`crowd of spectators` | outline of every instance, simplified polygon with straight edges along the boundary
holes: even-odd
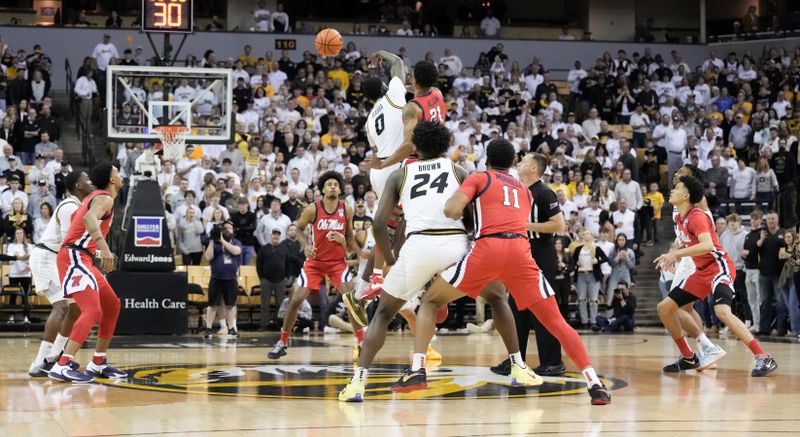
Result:
[[[614,312],[614,293],[622,282],[633,287],[643,248],[657,244],[666,195],[674,170],[687,163],[702,169],[708,203],[717,218],[739,212],[745,225],[753,210],[776,211],[774,224],[788,230],[797,225],[798,100],[800,51],[765,48],[763,53],[727,53],[720,57],[712,51],[701,65],[689,66],[679,51],[603,54],[594,60],[576,60],[565,82],[555,81],[539,58],[510,60],[498,43],[486,49],[471,67],[448,48],[438,56],[428,52],[424,59],[439,66],[439,84],[448,106],[448,126],[454,134],[448,156],[470,172],[485,170],[485,145],[494,138],[507,137],[521,156],[532,151],[546,154],[551,163],[543,179],[555,192],[567,225],[560,236],[567,290],[575,286],[579,304],[577,324],[596,324],[600,302]],[[362,125],[371,106],[361,86],[367,75],[389,76],[387,66],[375,64],[366,52],[350,42],[337,58],[320,59],[306,51],[299,60],[286,51],[275,54],[247,46],[230,63],[209,50],[201,57],[187,56],[186,65],[233,68],[235,77],[236,141],[226,146],[188,145],[186,155],[175,163],[166,161],[159,176],[175,245],[185,264],[197,263],[212,225],[233,219],[246,264],[258,264],[253,255],[267,245],[294,240],[292,226],[303,206],[320,197],[315,178],[328,169],[340,171],[346,180],[343,197],[355,210],[359,228],[367,228],[376,209],[376,194],[371,191],[366,160],[371,153]],[[4,48],[3,67],[6,99],[0,136],[8,142],[0,161],[4,222],[10,223],[9,238],[21,227],[35,239],[37,220],[46,223],[51,212],[42,204],[57,201],[64,195],[57,182],[69,168],[58,145],[60,131],[48,96],[49,66],[39,47],[31,54]],[[779,315],[796,314],[796,289],[779,280],[792,246],[784,242],[772,259],[765,254],[742,261],[759,276],[745,284],[758,284],[764,293],[747,293],[753,325],[764,324],[765,317],[754,321],[753,298],[768,312],[775,298]],[[102,66],[114,63],[147,64],[147,60],[133,52],[115,53],[105,40],[79,71],[79,80],[102,82]],[[145,144],[115,144],[114,155],[127,178]],[[585,244],[595,247],[596,264],[580,255]],[[410,67],[415,62],[402,49],[398,54]],[[286,271],[287,279],[303,257],[298,257]]]
[[[64,161],[64,153],[60,145],[61,133],[59,117],[55,110],[50,92],[53,76],[51,59],[37,43],[31,48],[11,47],[0,38],[0,209],[2,215],[1,226],[5,254],[16,257],[16,261],[11,261],[7,273],[11,284],[18,285],[26,293],[30,291],[31,275],[27,260],[31,250],[52,217],[54,208],[65,195],[65,177],[72,169],[68,162]],[[26,305],[23,321],[28,321]]]
[[[717,217],[737,212],[746,216],[754,209],[777,210],[783,227],[796,226],[799,113],[794,112],[800,80],[800,53],[768,48],[760,55],[728,53],[722,59],[712,52],[702,64],[689,67],[678,50],[660,54],[648,48],[641,53],[606,53],[586,64],[577,59],[565,82],[555,82],[536,56],[529,61],[509,59],[500,43],[486,49],[472,69],[448,48],[438,57],[428,52],[424,58],[439,67],[438,85],[448,102],[448,125],[454,136],[447,156],[470,172],[485,170],[485,145],[494,138],[506,137],[522,155],[534,151],[546,154],[551,163],[543,179],[555,191],[567,225],[560,236],[566,255],[565,270],[578,293],[578,324],[593,325],[601,302],[612,312],[618,283],[634,284],[643,248],[658,243],[658,232],[671,175],[680,165],[694,165],[702,171],[709,205]],[[259,54],[249,45],[232,62],[220,61],[211,49],[200,60],[189,54],[186,64],[234,68],[237,141],[226,146],[203,145],[200,157],[190,144],[183,160],[165,163],[161,180],[168,210],[175,216],[177,246],[188,264],[198,258],[198,242],[209,227],[238,213],[247,265],[258,248],[270,244],[277,229],[282,241],[304,205],[320,197],[315,178],[329,168],[342,172],[346,181],[343,196],[365,224],[375,212],[376,193],[371,193],[366,158],[371,154],[362,125],[371,106],[361,87],[367,75],[388,76],[385,66],[376,64],[351,41],[336,58],[320,59],[307,50],[296,60],[288,52]],[[145,145],[118,144],[117,155],[126,176]],[[590,242],[602,252],[604,262],[593,265],[581,260],[577,247]],[[403,49],[397,54],[412,66]]]

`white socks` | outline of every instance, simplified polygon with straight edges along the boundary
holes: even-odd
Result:
[[[591,388],[596,385],[602,386],[602,383],[596,373],[593,367],[589,366],[583,369],[582,373],[586,380],[587,384],[587,388]]]
[[[705,333],[701,333],[696,339],[697,342],[699,346],[704,347],[713,347],[714,345],[709,339],[706,335]]]
[[[425,367],[426,354],[424,353],[414,353],[413,356],[411,371],[416,371],[421,369]]]
[[[366,384],[366,381],[368,374],[369,369],[361,367],[356,367],[355,369],[355,373],[351,381],[355,381],[360,380]]]
[[[36,358],[34,362],[35,365],[41,364],[44,359],[50,356],[51,349],[53,348],[53,343],[42,341]]]
[[[527,367],[525,362],[522,357],[520,351],[517,352],[509,355],[509,358],[512,365],[516,364],[517,365],[522,368],[523,368]]]
[[[69,339],[70,338],[58,334],[56,339],[52,344],[47,357],[49,361],[53,361],[60,355]]]

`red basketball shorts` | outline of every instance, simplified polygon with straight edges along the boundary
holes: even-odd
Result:
[[[334,287],[338,289],[340,285],[350,279],[350,271],[343,260],[340,261],[326,262],[308,259],[304,264],[300,274],[296,281],[296,285],[306,288],[315,292],[319,290],[322,283],[327,276]]]
[[[722,283],[728,285],[732,290],[736,274],[736,272],[733,262],[729,257],[722,255],[714,255],[714,262],[702,267],[696,266],[695,271],[679,283],[672,286],[679,287],[702,300],[712,293],[718,284]]]
[[[555,295],[553,290],[544,277],[531,255],[529,241],[523,238],[501,238],[488,237],[479,239],[468,253],[457,263],[441,274],[442,278],[459,290],[473,298],[477,297],[489,282],[496,281],[502,282],[513,296],[518,308],[524,310],[541,301]]]
[[[93,259],[86,254],[73,249],[62,248],[58,253],[56,262],[62,289],[65,297],[75,293],[90,289],[95,291],[99,291],[103,288],[111,288],[104,275],[98,268],[94,266]]]

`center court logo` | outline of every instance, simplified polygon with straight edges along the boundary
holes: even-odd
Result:
[[[190,365],[178,366],[174,365],[145,367],[125,369],[130,376],[127,380],[110,381],[102,383],[126,388],[177,393],[272,398],[335,399],[352,375],[353,369],[351,365],[288,365],[196,366]],[[500,398],[529,397],[586,394],[586,383],[580,373],[568,373],[559,377],[544,377],[545,383],[539,387],[519,388],[510,386],[510,378],[493,374],[485,367],[452,365],[428,369],[428,389],[407,393],[393,393],[390,386],[403,374],[404,365],[384,365],[370,368],[368,400],[406,399],[410,400],[427,399]],[[616,378],[604,377],[602,381],[613,391],[628,384]]]

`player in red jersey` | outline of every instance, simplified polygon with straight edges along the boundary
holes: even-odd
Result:
[[[595,372],[582,341],[574,329],[569,326],[559,311],[553,291],[531,255],[527,234],[532,201],[527,185],[509,174],[508,170],[514,161],[515,153],[513,146],[505,139],[491,141],[487,149],[488,171],[470,175],[455,194],[448,200],[444,208],[445,215],[453,219],[461,218],[465,207],[473,202],[475,218],[475,244],[459,263],[449,268],[436,278],[423,296],[418,315],[417,331],[415,335],[415,355],[426,350],[435,330],[435,315],[438,308],[467,294],[475,299],[490,282],[499,281],[509,290],[519,309],[528,308],[559,341],[587,380],[587,387],[593,404],[602,405],[611,403],[611,396]],[[520,165],[520,177],[527,178],[535,164],[533,154],[524,157]],[[395,385],[403,385],[413,375],[405,375]],[[512,363],[523,358],[511,355]]]
[[[290,334],[294,326],[298,312],[302,303],[312,291],[316,293],[326,277],[340,293],[345,293],[341,286],[349,280],[349,271],[345,262],[346,251],[348,247],[361,258],[361,251],[354,238],[353,227],[353,210],[340,199],[344,184],[342,175],[334,171],[328,171],[319,177],[318,184],[323,193],[323,199],[307,206],[303,211],[297,223],[297,236],[307,259],[297,280],[284,319],[279,340],[268,354],[269,359],[277,359],[285,355],[288,348]],[[355,322],[355,317],[350,316],[358,346],[364,338],[364,329]],[[310,223],[312,225],[311,232],[313,245],[306,240],[305,229]]]
[[[415,97],[403,107],[402,117],[404,125],[404,143],[390,156],[385,159],[381,160],[374,156],[368,158],[366,162],[372,169],[383,169],[404,161],[416,159],[416,148],[411,139],[414,129],[420,121],[436,121],[444,125],[446,118],[446,105],[441,91],[434,87],[438,79],[438,68],[432,63],[424,60],[416,63],[413,70],[411,83]],[[375,260],[369,280],[370,284],[368,290],[357,289],[354,295],[359,300],[363,298],[368,299],[379,295],[382,287],[385,261],[379,249],[375,251]],[[397,222],[400,211],[398,210],[389,226],[397,226]],[[384,193],[376,193],[380,199]],[[348,307],[354,304],[349,302]]]
[[[74,300],[82,312],[73,327],[69,340],[60,359],[52,368],[48,376],[59,381],[81,383],[90,382],[95,378],[126,378],[127,374],[107,364],[106,353],[115,329],[120,309],[120,300],[105,278],[104,272],[114,271],[117,259],[105,241],[113,219],[114,201],[122,186],[122,179],[117,168],[109,163],[102,163],[92,169],[90,178],[97,190],[85,197],[79,209],[74,213],[72,222],[57,257],[57,265],[64,295]],[[99,322],[97,344],[92,361],[87,365],[85,373],[78,370],[79,366],[74,358],[94,325]],[[93,265],[95,256],[99,259],[102,271]]]
[[[706,298],[710,293],[716,315],[751,351],[755,357],[755,367],[750,374],[755,377],[766,376],[777,368],[777,364],[771,356],[764,351],[743,322],[730,311],[734,295],[732,287],[736,274],[733,262],[722,248],[713,229],[713,223],[706,213],[693,205],[701,201],[703,196],[703,184],[697,179],[690,176],[682,176],[671,192],[669,202],[679,209],[676,218],[678,237],[683,246],[658,257],[654,261],[659,269],[671,269],[678,258],[691,256],[695,265],[695,271],[670,292],[658,305],[659,316],[680,350],[681,356],[676,362],[665,367],[664,372],[678,372],[697,368],[701,366],[701,359],[692,351],[683,335],[678,316],[681,307],[689,303]]]

